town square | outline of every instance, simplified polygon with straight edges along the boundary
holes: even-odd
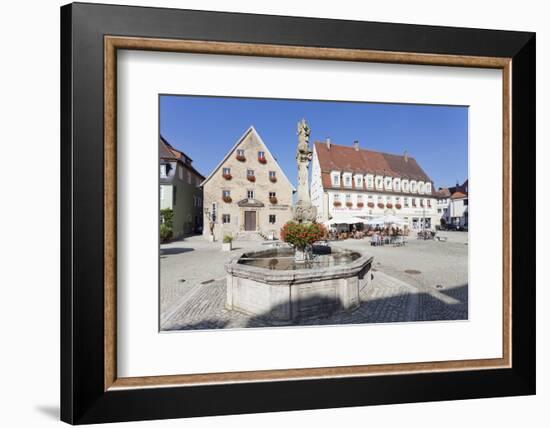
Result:
[[[430,321],[456,321],[468,319],[468,208],[467,139],[457,139],[461,152],[467,153],[452,186],[439,186],[417,156],[422,155],[443,177],[460,156],[436,157],[436,147],[427,142],[402,142],[403,152],[373,148],[357,139],[345,141],[327,136],[321,139],[306,115],[284,122],[294,137],[273,147],[254,125],[248,125],[237,139],[218,142],[219,150],[203,147],[210,154],[203,163],[211,162],[206,172],[183,147],[162,131],[162,109],[159,140],[160,186],[160,243],[159,326],[161,331],[261,327],[301,326]],[[416,114],[432,118],[440,112],[400,111],[407,122]],[[268,101],[247,100],[261,111]],[[311,114],[321,114],[328,106],[324,104]],[[186,102],[185,97],[173,97],[176,103]],[[216,99],[220,106],[224,105],[224,99]],[[178,120],[171,124],[179,130]]]

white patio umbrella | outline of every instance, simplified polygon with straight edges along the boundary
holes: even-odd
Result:
[[[365,224],[369,225],[370,226],[383,225],[386,223],[384,219],[384,217],[376,217],[378,218],[373,218],[366,221]]]
[[[366,220],[359,217],[349,216],[341,216],[334,218],[324,223],[327,226],[329,226],[341,224],[351,224],[364,223],[367,221]]]
[[[404,225],[409,223],[405,220],[403,220],[403,219],[393,215],[387,215],[383,217],[384,221],[385,224],[389,224]]]

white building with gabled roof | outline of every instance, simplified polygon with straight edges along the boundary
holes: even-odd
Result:
[[[237,141],[201,185],[204,195],[204,236],[209,236],[212,232],[216,240],[221,240],[226,234],[236,239],[245,239],[278,238],[281,227],[292,218],[292,196],[295,189],[256,130],[251,125]]]

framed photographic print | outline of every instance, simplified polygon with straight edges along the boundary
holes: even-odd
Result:
[[[61,310],[62,420],[75,424],[535,394],[535,240],[524,228],[535,221],[535,37],[532,33],[72,3],[61,8],[62,99],[62,293]]]

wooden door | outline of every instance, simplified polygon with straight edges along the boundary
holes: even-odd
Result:
[[[248,231],[255,231],[256,229],[256,212],[254,211],[245,211],[245,230]]]

